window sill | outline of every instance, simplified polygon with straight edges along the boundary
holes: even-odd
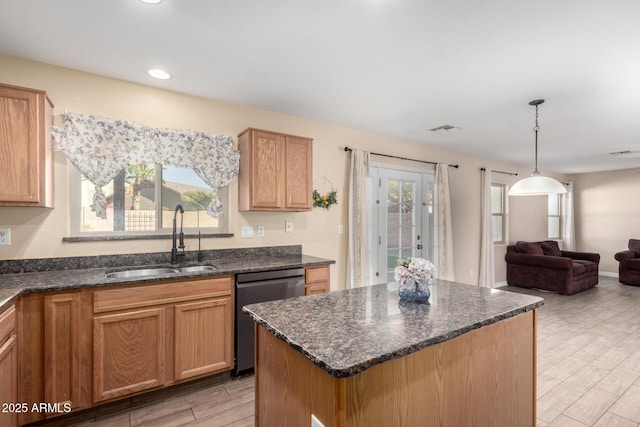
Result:
[[[102,241],[114,241],[137,240],[148,240],[171,239],[174,237],[170,234],[150,234],[148,235],[125,235],[103,236],[82,236],[64,237],[61,241],[69,243],[83,242]],[[199,236],[202,238],[224,238],[233,237],[234,233],[204,233]],[[189,234],[185,233],[184,238],[198,238],[198,234]]]

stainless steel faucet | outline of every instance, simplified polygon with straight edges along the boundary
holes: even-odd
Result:
[[[173,224],[172,245],[171,256],[171,264],[177,264],[178,257],[184,257],[185,255],[184,248],[185,250],[184,239],[183,227],[184,211],[182,205],[178,204],[175,209],[174,213]],[[177,214],[179,210],[181,216],[180,231],[178,235],[177,231]],[[178,252],[178,248],[182,250],[182,252]],[[177,241],[179,237],[179,244]]]

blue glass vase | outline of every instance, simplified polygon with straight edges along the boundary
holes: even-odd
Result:
[[[407,278],[401,281],[398,289],[398,293],[400,300],[423,304],[428,302],[430,295],[430,291],[426,280],[418,280],[411,278]]]

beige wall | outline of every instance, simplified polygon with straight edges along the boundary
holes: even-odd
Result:
[[[450,169],[455,255],[455,280],[476,285],[478,271],[480,228],[480,167],[486,167],[520,173],[519,177],[496,174],[493,181],[511,184],[530,173],[529,167],[515,166],[428,145],[413,143],[375,134],[291,116],[166,91],[58,67],[0,55],[0,82],[46,90],[56,107],[56,124],[61,124],[60,114],[66,110],[83,114],[92,114],[133,121],[152,127],[181,128],[236,137],[245,127],[255,127],[314,138],[314,180],[319,190],[324,191],[324,176],[337,187],[339,204],[328,210],[315,209],[312,213],[285,213],[241,212],[237,210],[237,181],[229,187],[229,231],[235,234],[234,238],[206,239],[203,243],[205,249],[302,244],[304,253],[337,260],[331,271],[332,289],[343,289],[346,272],[347,224],[348,155],[344,151],[345,146],[427,160],[460,164],[460,169]],[[0,208],[0,227],[12,228],[12,246],[0,247],[0,259],[36,258],[163,251],[170,251],[170,240],[64,243],[60,240],[69,234],[69,163],[61,153],[56,153],[56,208],[52,210],[37,208]],[[521,239],[540,240],[546,237],[546,198],[511,198],[509,216],[509,242]],[[244,225],[265,226],[265,238],[242,239],[240,231]],[[496,281],[504,281],[504,245],[496,250]],[[293,233],[284,233],[284,220],[292,220],[296,229]],[[337,233],[339,223],[346,227],[343,236]],[[187,249],[195,247],[195,241],[187,241]],[[419,163],[409,162],[410,167],[420,167]]]
[[[575,209],[580,214],[576,216],[576,242],[578,250],[601,253],[600,271],[614,274],[617,278],[618,263],[614,258],[615,253],[627,248],[627,243],[630,238],[640,239],[640,168],[624,170],[572,175],[567,178],[574,181]]]

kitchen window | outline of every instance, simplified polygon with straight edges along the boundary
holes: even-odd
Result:
[[[195,231],[199,230],[209,233],[226,233],[226,188],[219,191],[225,212],[222,218],[215,218],[207,214],[206,208],[212,197],[211,188],[201,180],[193,170],[157,164],[129,164],[112,181],[102,188],[107,199],[106,218],[99,218],[91,208],[96,190],[94,185],[81,175],[76,168],[72,168],[71,181],[72,185],[71,228],[72,236],[137,235],[162,234],[170,233],[176,205],[181,204],[184,209],[184,229]]]
[[[505,219],[506,217],[505,200],[506,202],[505,193],[505,185],[503,184],[492,183],[491,187],[492,207],[492,212],[493,244],[501,244],[505,243],[505,227],[506,223]]]

